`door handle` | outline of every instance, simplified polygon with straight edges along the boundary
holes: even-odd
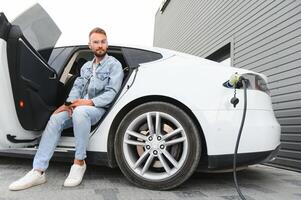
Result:
[[[52,73],[49,77],[50,80],[53,80],[57,78],[57,77],[56,73]]]

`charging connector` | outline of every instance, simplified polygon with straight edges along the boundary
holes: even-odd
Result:
[[[241,88],[242,86],[242,79],[244,79],[244,77],[243,77],[237,73],[236,73],[234,74],[230,77],[230,78],[228,82],[229,85],[234,88],[234,95],[231,99],[230,102],[232,105],[233,103],[234,109],[239,102],[239,100],[236,96],[236,90],[237,88]]]

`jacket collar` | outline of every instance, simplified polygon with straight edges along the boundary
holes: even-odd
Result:
[[[100,66],[98,65],[103,65],[103,62],[104,64],[109,57],[107,53],[102,60],[101,60],[99,64],[98,63],[96,67]],[[94,56],[93,61],[92,59],[90,66],[89,64],[89,68],[93,69],[92,68],[92,66],[95,61],[95,57]]]

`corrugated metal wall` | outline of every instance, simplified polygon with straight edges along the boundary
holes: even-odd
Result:
[[[162,47],[192,54],[203,57],[207,57],[225,45],[231,43],[231,61],[233,66],[248,69],[265,74],[269,78],[273,104],[274,109],[278,120],[282,127],[281,146],[281,150],[277,158],[272,164],[301,171],[301,0],[255,0],[189,0],[185,1],[179,0],[171,0],[163,13],[156,13],[155,27],[154,46]]]

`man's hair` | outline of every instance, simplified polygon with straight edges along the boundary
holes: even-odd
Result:
[[[102,34],[106,36],[106,32],[102,29],[98,27],[97,27],[93,29],[92,29],[89,34],[89,38],[93,33],[98,33]]]

